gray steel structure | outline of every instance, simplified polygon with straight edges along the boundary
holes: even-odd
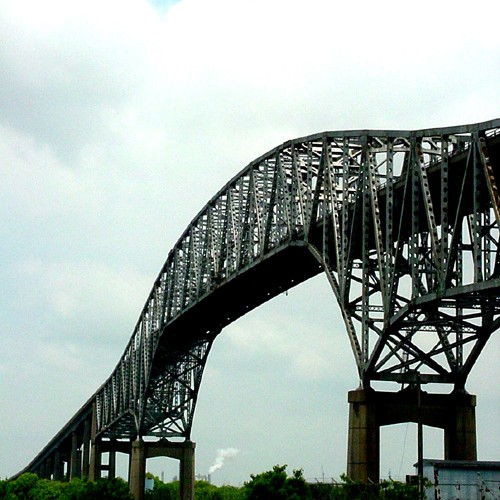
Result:
[[[500,119],[478,124],[416,131],[359,131],[327,132],[289,141],[258,158],[227,183],[196,216],[178,240],[157,277],[128,344],[113,373],[67,425],[26,469],[34,470],[76,430],[95,408],[94,437],[116,439],[150,436],[189,440],[195,407],[204,368],[213,341],[225,326],[272,297],[324,271],[341,310],[358,370],[361,387],[368,388],[373,381],[392,381],[399,384],[427,383],[450,384],[459,391],[490,336],[500,325],[500,199],[497,180],[500,175]]]

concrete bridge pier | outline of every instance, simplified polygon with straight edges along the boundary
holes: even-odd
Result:
[[[83,439],[82,450],[82,465],[81,472],[82,478],[88,479],[90,470],[90,459],[91,437],[90,433],[91,429],[91,420],[87,418],[84,422],[83,434],[82,439]]]
[[[180,442],[170,442],[161,440],[156,442],[148,442],[141,439],[136,439],[132,444],[130,459],[129,488],[135,500],[144,500],[144,495],[146,468],[146,459],[161,456],[179,459],[179,464],[180,496],[181,500],[194,500],[194,484],[195,468],[194,457],[195,443],[190,441]]]
[[[100,447],[100,439],[93,439],[91,445],[91,449],[89,469],[89,474],[88,479],[91,481],[95,481],[101,478],[102,458],[102,453]]]
[[[62,481],[64,476],[64,464],[62,460],[61,453],[59,450],[56,450],[54,457],[54,467],[53,476],[54,480],[58,481]]]
[[[348,392],[349,412],[348,455],[347,460],[347,476],[353,480],[378,483],[380,478],[380,426],[400,423],[413,422],[444,429],[445,459],[456,460],[477,460],[475,407],[476,397],[465,392],[456,392],[449,394],[431,394],[421,391],[420,398],[418,389],[407,389],[397,392],[377,392],[371,389],[359,389]]]
[[[146,467],[146,445],[142,439],[136,439],[132,444],[130,459],[129,476],[129,484],[130,490],[135,500],[143,500],[144,496]]]
[[[76,431],[72,432],[71,451],[69,465],[69,478],[70,480],[74,478],[81,477],[81,454],[79,450],[79,442],[78,435]]]
[[[116,476],[116,451],[114,450],[110,450],[109,454],[108,469],[108,478],[113,480]]]
[[[45,466],[44,477],[47,479],[51,479],[52,472],[53,466],[53,461],[52,457],[49,457],[46,462]]]

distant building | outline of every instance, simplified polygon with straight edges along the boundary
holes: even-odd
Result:
[[[146,478],[145,481],[145,491],[153,491],[154,489],[154,479],[152,478]]]
[[[429,500],[500,500],[500,462],[480,461],[463,461],[423,459],[423,473],[424,479],[433,485],[425,489],[425,498]]]

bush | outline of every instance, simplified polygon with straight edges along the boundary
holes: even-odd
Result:
[[[349,480],[345,475],[341,476],[343,484],[327,484],[321,483],[309,485],[304,479],[302,470],[294,470],[291,476],[287,475],[286,466],[275,465],[272,470],[251,476],[250,481],[245,482],[243,488],[228,486],[217,487],[205,481],[195,481],[195,500],[352,500],[418,500],[418,487],[404,484],[393,480],[383,481],[379,484],[365,484]],[[0,480],[0,500],[128,500],[132,499],[127,482],[119,478],[111,479],[101,479],[95,482],[91,482],[77,478],[68,483],[43,479],[32,473],[24,473],[14,480]],[[179,496],[179,482],[164,483],[158,478],[148,473],[147,477],[154,478],[154,490],[146,492],[145,499],[150,500],[177,500]]]
[[[214,498],[219,498],[225,500],[242,500],[246,499],[245,493],[242,488],[237,487],[228,485],[224,485],[218,488],[218,493],[220,496]]]
[[[412,500],[420,498],[419,497],[418,485],[409,485],[396,481],[391,480],[387,481],[383,481],[380,486],[380,494],[379,498],[385,500]]]
[[[32,491],[35,489],[39,479],[37,475],[33,473],[24,473],[14,480],[9,482],[7,485],[5,498],[10,499],[16,499],[23,500],[36,498],[32,495]]]
[[[418,487],[414,486],[410,486],[403,483],[391,480],[387,481],[383,481],[379,484],[367,484],[351,480],[344,475],[341,475],[342,484],[315,484],[310,487],[313,494],[313,498],[319,500],[418,500]]]
[[[120,478],[114,478],[112,479],[100,479],[95,482],[88,482],[88,500],[132,500],[133,498],[129,490],[129,487],[127,482]]]
[[[34,487],[30,492],[30,498],[41,500],[56,500],[60,499],[63,495],[63,491],[66,486],[65,484],[57,481],[53,481],[46,479],[38,479],[38,481]]]
[[[63,500],[88,500],[89,496],[89,484],[87,480],[83,480],[78,478],[74,478],[68,483],[66,483],[61,498]]]
[[[306,500],[311,498],[310,488],[303,477],[302,470],[294,470],[292,477],[288,477],[286,471],[286,465],[281,466],[275,465],[272,470],[256,475],[251,474],[251,480],[244,483],[244,492],[249,500]]]
[[[106,500],[131,500],[132,497],[129,491],[128,484],[120,478],[110,479],[101,479],[96,482],[89,482],[85,480],[75,479],[68,483],[38,478],[37,474],[29,473],[24,473],[14,480],[10,481],[3,481],[0,487],[0,499],[11,500]]]

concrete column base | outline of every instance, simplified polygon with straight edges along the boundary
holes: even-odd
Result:
[[[379,476],[380,438],[379,426],[377,416],[376,405],[372,403],[371,398],[367,391],[352,391],[348,392],[349,410],[348,450],[347,469],[347,475],[350,479],[363,482],[378,482]]]
[[[144,441],[137,439],[132,444],[130,460],[130,471],[129,484],[130,490],[135,500],[143,500],[144,498],[146,466],[146,449]]]
[[[194,451],[195,447],[193,442],[187,442],[182,451],[182,456],[180,460],[180,496],[181,500],[194,500],[195,467],[195,458]]]
[[[194,500],[195,466],[195,445],[192,441],[176,442],[169,442],[160,440],[159,442],[147,442],[147,457],[149,458],[161,456],[165,456],[179,460],[180,500]]]
[[[70,471],[70,480],[77,477],[81,477],[81,464],[79,455],[78,444],[78,436],[76,432],[72,432],[72,441],[70,459],[69,467]]]
[[[135,500],[143,500],[144,496],[146,465],[146,459],[156,457],[163,456],[179,460],[180,496],[181,500],[194,500],[195,460],[195,443],[190,441],[180,442],[174,442],[162,441],[152,442],[137,440],[132,443],[132,447],[129,468],[129,484],[130,490]]]
[[[63,463],[61,459],[61,455],[59,450],[56,450],[54,458],[54,475],[53,473],[54,480],[58,481],[62,481],[64,476]]]
[[[100,446],[100,439],[96,436],[97,422],[97,413],[96,404],[94,401],[93,406],[91,419],[90,426],[90,454],[89,473],[88,478],[91,482],[100,479],[101,466],[102,460]]]
[[[92,441],[91,446],[89,473],[88,479],[91,481],[96,481],[101,478],[101,472],[102,454],[100,448],[100,441],[96,439]]]
[[[87,479],[89,476],[90,462],[90,458],[91,436],[90,438],[91,421],[87,419],[84,423],[83,438],[82,468],[82,478]]]
[[[116,476],[116,451],[112,450],[109,452],[108,473],[108,478],[113,480]]]
[[[371,389],[361,389],[348,392],[349,410],[349,423],[347,469],[347,476],[355,481],[379,483],[380,455],[380,426],[409,422],[418,422],[420,417],[421,424],[445,429],[445,459],[456,460],[477,460],[475,411],[476,397],[466,393],[436,394],[420,393],[420,408],[418,404],[418,390],[406,389],[396,393],[386,392],[377,392]]]

